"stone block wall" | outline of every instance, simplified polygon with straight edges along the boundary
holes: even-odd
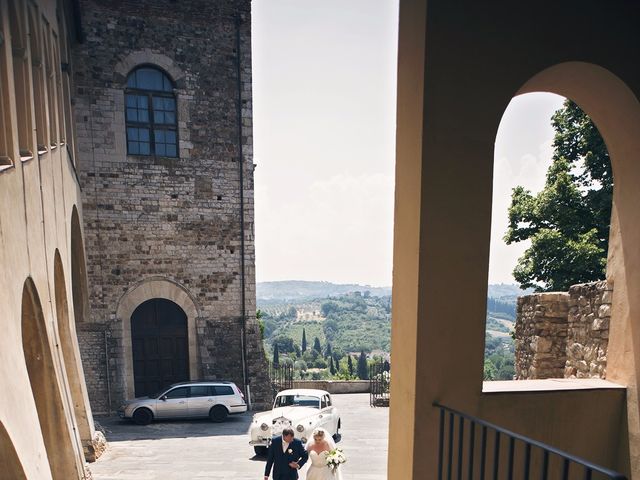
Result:
[[[518,298],[515,332],[515,358],[516,380],[553,378],[606,378],[606,364],[609,330],[612,291],[613,287],[604,281],[571,286],[568,293],[539,293]]]
[[[208,1],[134,0],[79,0],[84,41],[73,49],[75,118],[78,173],[83,192],[83,213],[90,296],[91,321],[111,332],[113,357],[101,360],[110,363],[112,410],[128,395],[125,326],[130,319],[116,316],[121,297],[141,283],[159,277],[180,286],[197,305],[196,323],[198,368],[191,379],[224,378],[243,386],[242,328],[246,318],[246,360],[252,399],[256,404],[271,403],[270,385],[255,312],[255,274],[251,60],[251,0]],[[126,142],[125,103],[126,77],[133,68],[149,65],[160,69],[173,79],[177,108],[178,157],[128,155]],[[86,346],[87,376],[106,369]],[[101,381],[88,379],[92,401],[105,395]],[[245,308],[242,307],[243,259]],[[88,346],[97,340],[87,333]],[[245,185],[240,187],[241,170]]]
[[[108,413],[110,410],[109,400],[110,392],[110,382],[114,380],[109,378],[108,371],[108,345],[110,337],[108,330],[104,324],[96,323],[80,323],[76,325],[76,330],[88,394],[93,414],[99,415]]]
[[[567,347],[567,360],[564,374],[565,378],[606,378],[606,368],[612,293],[613,287],[605,281],[576,285],[571,287],[569,291],[569,305]]]
[[[558,378],[563,376],[566,359],[566,349],[568,302],[568,293],[542,293],[518,298],[517,309],[517,317],[515,329],[516,347],[516,357],[515,361],[516,379],[547,378]]]

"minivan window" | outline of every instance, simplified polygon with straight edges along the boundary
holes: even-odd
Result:
[[[188,395],[188,388],[186,387],[181,387],[171,390],[165,394],[166,398],[171,399],[182,398],[186,398]]]
[[[209,396],[211,395],[209,386],[191,386],[190,389],[190,397],[202,397]]]
[[[215,394],[219,396],[224,395],[234,395],[234,392],[231,386],[215,386]]]

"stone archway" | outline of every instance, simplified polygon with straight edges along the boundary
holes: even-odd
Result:
[[[9,435],[1,421],[0,424],[0,465],[2,465],[3,473],[8,478],[14,480],[26,480],[26,476],[21,462]]]
[[[607,357],[607,380],[628,386],[627,405],[627,415],[629,438],[636,438],[640,433],[640,403],[635,392],[640,381],[640,298],[637,294],[640,289],[640,272],[637,267],[640,263],[640,225],[637,207],[640,203],[640,168],[637,159],[640,148],[640,139],[637,133],[640,128],[640,103],[638,98],[625,82],[605,68],[585,62],[567,62],[552,66],[538,73],[523,85],[518,94],[540,91],[555,93],[571,99],[593,120],[605,141],[610,157],[614,181],[614,185],[607,270],[607,281],[614,286]],[[631,460],[631,471],[635,474],[640,471],[640,445],[630,440],[628,449]]]
[[[55,369],[44,317],[40,300],[33,281],[29,278],[24,284],[22,299],[22,343],[25,361],[49,464],[51,469],[53,480],[66,480],[79,477],[70,430],[67,425],[64,413],[64,404],[61,394],[58,378]]]
[[[196,320],[199,316],[199,309],[189,292],[182,286],[168,279],[160,277],[148,278],[131,288],[119,301],[115,317],[122,323],[122,338],[124,354],[124,392],[127,398],[132,398],[135,393],[133,358],[133,350],[131,330],[131,318],[135,310],[147,300],[156,299],[164,299],[169,300],[179,306],[186,315],[187,323],[188,355],[188,370],[190,379],[198,378],[199,374],[197,361],[198,355],[196,337]]]

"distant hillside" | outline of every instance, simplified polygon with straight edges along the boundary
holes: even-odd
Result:
[[[330,282],[318,281],[302,281],[292,280],[289,281],[258,282],[256,291],[259,304],[279,302],[295,300],[296,301],[330,297],[342,295],[358,291],[364,294],[367,290],[371,296],[381,297],[391,295],[391,287],[373,287],[365,285],[351,284],[335,284]]]
[[[286,356],[296,362],[300,361],[310,368],[326,368],[327,356],[313,354],[311,346],[317,337],[323,353],[330,342],[334,352],[340,356],[348,352],[368,351],[389,352],[391,327],[391,287],[372,287],[353,284],[336,284],[318,281],[277,281],[257,283],[257,306],[260,311],[265,347],[269,359],[273,354],[273,345],[278,343],[280,355]],[[517,285],[498,284],[488,286],[485,353],[485,380],[509,379],[513,377],[513,361],[514,343],[511,336],[514,326],[517,297],[532,292],[519,289]],[[301,352],[303,331],[305,332],[308,349],[306,353]]]
[[[533,289],[528,289],[524,290],[520,289],[518,285],[512,284],[492,284],[488,285],[487,297],[506,302],[510,302],[515,303],[517,297],[533,293]]]

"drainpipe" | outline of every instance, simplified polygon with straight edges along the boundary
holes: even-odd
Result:
[[[111,404],[112,404],[110,380],[109,356],[108,341],[108,333],[106,328],[103,333],[104,343],[105,361],[106,377],[106,381],[108,401],[107,412],[111,413],[112,409]]]
[[[244,218],[245,214],[244,209],[244,165],[242,135],[242,92],[241,69],[241,41],[240,30],[241,22],[240,15],[235,15],[236,39],[236,49],[237,55],[236,59],[237,77],[237,103],[238,153],[239,177],[240,201],[240,237],[241,241],[240,254],[241,290],[241,348],[243,377],[244,389],[246,393],[249,409],[251,409],[251,394],[250,390],[246,348],[246,287],[245,264],[245,225]]]

